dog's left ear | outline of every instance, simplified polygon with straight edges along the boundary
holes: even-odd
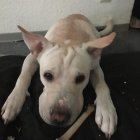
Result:
[[[87,47],[86,48],[88,53],[91,54],[99,55],[100,54],[102,49],[110,45],[113,41],[116,35],[116,33],[114,32],[104,37],[99,38],[95,40],[87,42],[86,45]]]
[[[24,41],[27,46],[32,54],[36,56],[38,56],[38,55],[42,50],[44,47],[49,46],[48,44],[50,44],[48,40],[44,37],[38,34],[35,34],[28,31],[23,28],[24,27],[19,26],[17,27],[21,30],[23,38]]]

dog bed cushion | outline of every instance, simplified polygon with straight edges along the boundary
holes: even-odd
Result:
[[[126,52],[128,53],[123,53],[103,55],[101,61],[101,65],[105,74],[105,78],[108,84],[111,91],[111,95],[112,99],[117,111],[118,117],[118,125],[115,133],[111,138],[111,140],[140,140],[140,52]],[[43,87],[40,81],[39,76],[38,70],[33,77],[29,90],[31,95],[27,99],[25,103],[21,112],[15,120],[7,125],[4,125],[1,116],[0,119],[0,140],[6,140],[9,135],[15,138],[15,140],[53,140],[58,137],[62,135],[68,128],[64,128],[52,126],[45,123],[43,121],[40,117],[38,111],[38,98],[42,91]],[[4,56],[0,58],[0,108],[1,108],[5,100],[12,90],[15,84],[17,78],[20,72],[23,61],[26,57],[16,56]],[[95,113],[94,111],[82,125],[74,135],[73,134],[72,140],[106,140],[105,135],[98,128],[95,122]],[[84,92],[85,108],[88,103],[93,103],[95,98],[95,93],[89,82],[88,86],[85,88]]]

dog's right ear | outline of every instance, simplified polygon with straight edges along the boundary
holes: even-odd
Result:
[[[38,56],[38,54],[42,51],[45,46],[46,48],[48,44],[50,44],[48,40],[42,36],[37,34],[32,33],[26,30],[22,27],[18,25],[18,27],[21,31],[22,33],[23,39],[25,43],[28,47],[30,51],[33,55]]]

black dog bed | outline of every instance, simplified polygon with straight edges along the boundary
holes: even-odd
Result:
[[[111,140],[140,140],[140,52],[130,52],[132,53],[126,52],[128,53],[123,53],[103,55],[101,61],[101,65],[103,69],[105,76],[107,82],[110,88],[111,92],[112,99],[116,108],[118,116],[118,124],[117,129],[115,133],[111,138]],[[39,75],[38,70],[34,76],[31,83],[29,90],[31,94],[27,99],[20,114],[16,119],[16,120],[12,122],[7,125],[4,125],[2,120],[0,116],[0,140],[6,140],[8,136],[13,136],[17,140],[53,140],[58,137],[62,135],[68,128],[55,127],[47,124],[43,122],[38,113],[38,98],[42,91],[43,87],[39,79]],[[17,56],[5,56],[0,58],[0,109],[4,102],[14,86],[17,78],[20,72],[23,61],[25,57]],[[74,135],[71,140],[106,140],[105,136],[98,128],[95,122],[95,111],[89,117],[82,125]],[[92,103],[95,98],[95,93],[89,82],[88,86],[84,89],[85,108],[88,103]]]

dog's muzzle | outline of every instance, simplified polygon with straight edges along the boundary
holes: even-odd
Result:
[[[71,117],[71,113],[70,108],[69,110],[67,106],[62,103],[64,102],[60,100],[59,103],[55,104],[50,110],[50,120],[53,125],[60,126],[66,126],[68,123]]]

